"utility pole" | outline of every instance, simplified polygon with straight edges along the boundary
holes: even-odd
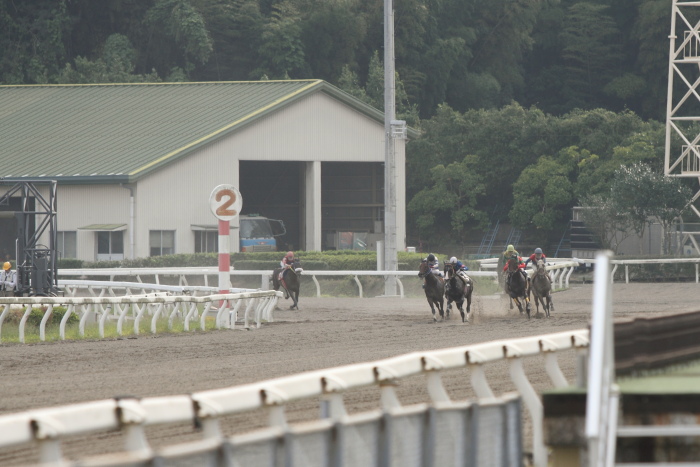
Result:
[[[385,126],[385,172],[384,195],[384,271],[394,271],[398,270],[397,245],[397,220],[396,165],[395,142],[392,127],[395,123],[395,83],[394,60],[394,32],[392,0],[384,0],[384,104]],[[395,276],[387,276],[385,284],[385,296],[395,296],[397,284]]]

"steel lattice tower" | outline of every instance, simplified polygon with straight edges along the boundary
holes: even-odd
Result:
[[[700,184],[700,1],[673,0],[672,9],[668,71],[668,83],[665,150],[665,175],[686,178],[696,178]],[[700,188],[691,199],[691,209],[700,219],[700,211],[698,207],[700,196]],[[700,232],[686,232],[683,241],[690,239],[695,246],[696,250],[700,251],[696,237]]]

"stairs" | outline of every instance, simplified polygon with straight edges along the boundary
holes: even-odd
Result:
[[[522,232],[520,229],[512,228],[508,236],[504,246],[504,250],[506,249],[507,245],[513,244],[512,245],[516,246],[516,251],[517,249],[517,244],[519,243],[522,236]]]
[[[500,224],[500,220],[497,220],[495,224],[490,223],[485,232],[480,245],[477,252],[477,255],[487,256],[491,254],[491,250],[495,239],[499,229]]]
[[[570,257],[572,252],[570,235],[571,236],[571,220],[567,225],[567,227],[563,233],[561,238],[559,242],[553,257],[557,258],[560,257],[560,253],[562,254],[566,254],[565,257]]]

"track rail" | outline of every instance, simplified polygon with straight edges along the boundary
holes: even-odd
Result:
[[[268,431],[274,439],[299,430],[287,425],[284,405],[295,400],[321,397],[326,421],[320,420],[320,424],[349,423],[350,419],[344,407],[343,392],[375,384],[381,388],[381,408],[384,413],[396,413],[402,409],[411,412],[409,407],[402,408],[394,391],[394,383],[405,378],[425,373],[430,402],[437,408],[452,404],[441,380],[441,371],[458,368],[469,369],[471,383],[482,405],[493,399],[493,395],[482,366],[504,360],[510,361],[510,375],[533,420],[533,450],[535,465],[545,466],[547,461],[542,432],[543,405],[524,372],[522,363],[524,358],[540,356],[544,358],[544,365],[554,387],[562,387],[568,384],[557,362],[557,353],[564,351],[585,352],[589,344],[589,330],[583,329],[533,337],[495,341],[473,345],[407,354],[392,358],[303,373],[235,387],[198,392],[193,394],[137,399],[110,399],[0,416],[0,448],[37,443],[41,464],[47,466],[66,465],[62,455],[61,441],[71,436],[117,430],[124,434],[124,451],[116,454],[111,465],[143,465],[168,453],[199,452],[203,450],[216,456],[227,442],[218,421],[224,416],[264,408],[269,408],[270,424]],[[157,452],[150,448],[146,434],[146,427],[177,422],[191,422],[202,426],[203,441],[187,446],[171,446]]]

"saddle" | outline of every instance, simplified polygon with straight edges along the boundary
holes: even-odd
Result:
[[[465,285],[469,283],[471,279],[470,278],[466,272],[466,271],[461,270],[456,273],[457,277],[461,279],[465,284]]]

